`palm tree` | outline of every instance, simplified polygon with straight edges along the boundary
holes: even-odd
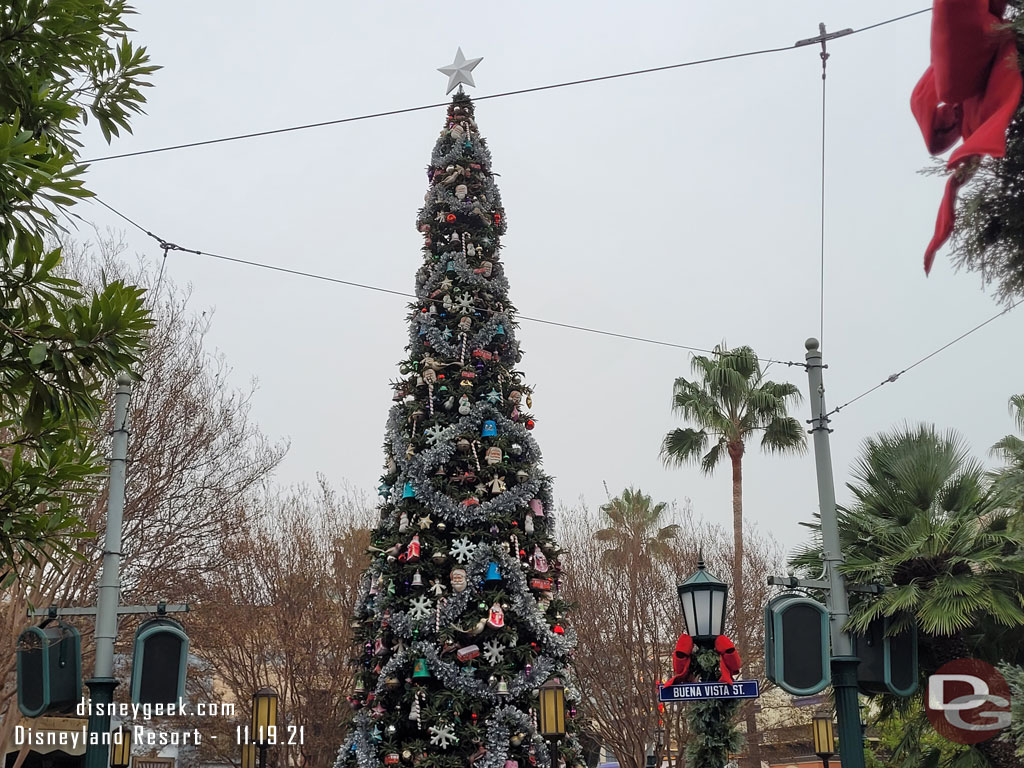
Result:
[[[850,629],[861,632],[878,616],[896,617],[901,625],[915,620],[921,632],[919,643],[921,674],[931,674],[942,664],[960,657],[979,656],[995,663],[1011,645],[994,639],[998,630],[1010,641],[1024,625],[1024,607],[1019,589],[1024,568],[1024,534],[1010,525],[1012,513],[1005,508],[1005,496],[990,487],[981,463],[971,457],[962,438],[954,432],[938,433],[933,425],[904,426],[867,440],[848,487],[854,496],[853,504],[839,509],[840,540],[846,561],[841,570],[852,583],[885,585],[882,595],[860,600],[851,607]],[[816,573],[820,566],[820,540],[795,554],[790,563]],[[994,740],[977,746],[993,766],[1013,765]]]
[[[747,440],[761,432],[761,448],[771,453],[800,453],[806,450],[804,432],[799,422],[788,415],[788,406],[801,400],[800,391],[792,384],[766,380],[758,358],[750,347],[743,346],[730,350],[723,344],[715,347],[714,357],[694,356],[691,366],[697,378],[691,381],[683,377],[675,379],[672,410],[697,427],[677,428],[666,434],[660,453],[667,467],[697,462],[703,474],[711,474],[727,456],[731,464],[734,550],[733,575],[733,591],[736,616],[741,616],[744,607],[742,465]]]
[[[595,540],[611,544],[602,554],[604,564],[620,567],[650,566],[654,561],[665,560],[671,553],[669,542],[678,535],[681,526],[673,524],[658,528],[659,523],[668,506],[665,502],[653,503],[652,498],[638,490],[626,489],[622,494],[601,507],[601,511],[613,525],[595,532]]]
[[[1007,496],[1007,500],[1020,512],[1024,512],[1024,439],[1015,435],[1007,435],[996,443],[991,450],[992,454],[1004,460],[1007,465],[991,474],[994,486]],[[1024,434],[1024,394],[1017,394],[1009,399],[1010,411],[1014,415],[1018,431]]]

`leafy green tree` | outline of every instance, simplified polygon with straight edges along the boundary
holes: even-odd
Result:
[[[982,464],[970,456],[963,439],[953,431],[941,434],[932,425],[905,426],[868,439],[853,471],[853,504],[839,509],[840,542],[846,561],[841,569],[852,583],[885,585],[882,595],[860,600],[851,607],[850,628],[863,631],[877,616],[896,617],[898,627],[914,621],[920,629],[919,657],[922,677],[949,661],[969,655],[997,663],[1012,645],[1008,642],[1024,625],[1024,604],[1019,586],[1024,572],[1023,539],[1004,503],[1005,497],[990,488]],[[820,538],[795,554],[792,564],[814,572],[820,567]],[[989,740],[968,751],[982,754],[992,766],[1008,765],[1002,746]],[[957,753],[958,762],[976,759],[967,753]]]
[[[0,329],[0,578],[10,580],[18,564],[69,554],[68,539],[81,534],[76,499],[91,490],[103,469],[98,452],[82,425],[101,414],[101,389],[106,379],[135,365],[150,324],[140,289],[115,281],[87,296],[76,282],[60,275],[61,249],[46,246],[46,237],[60,231],[60,218],[78,200],[92,195],[82,184],[83,166],[78,164],[79,133],[91,116],[107,140],[129,128],[129,115],[141,111],[146,76],[153,71],[144,48],[135,48],[127,39],[126,17],[134,11],[123,2],[94,0],[12,0],[0,13]]]
[[[1005,462],[1005,466],[992,473],[991,477],[996,488],[1006,495],[1007,501],[1019,512],[1024,512],[1024,438],[1016,435],[1007,435],[998,441],[992,448],[992,454],[1000,458]],[[1024,434],[1024,394],[1018,394],[1011,397],[1009,401],[1010,411],[1014,416],[1018,431]]]
[[[608,543],[609,547],[602,552],[602,558],[606,564],[622,566],[641,564],[649,567],[653,562],[667,559],[672,552],[670,543],[679,535],[680,525],[674,524],[658,527],[662,517],[669,508],[666,502],[654,503],[651,496],[645,495],[639,490],[626,488],[620,495],[601,507],[601,511],[612,524],[594,533],[597,541]]]

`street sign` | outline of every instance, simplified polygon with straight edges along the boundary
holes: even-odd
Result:
[[[685,683],[669,686],[659,685],[659,702],[675,702],[717,699],[744,698],[759,698],[759,685],[757,680],[739,680],[731,684],[716,682],[701,682]]]

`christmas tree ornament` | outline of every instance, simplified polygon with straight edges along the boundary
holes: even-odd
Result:
[[[496,422],[492,420],[486,420],[483,425],[482,432],[482,437],[495,437],[498,435]]]
[[[535,531],[535,527],[534,523],[533,516],[529,514],[525,515],[524,528],[524,532],[527,534],[533,534]]]
[[[419,561],[421,554],[421,546],[418,534],[415,534],[409,543],[405,553],[405,562],[412,563]]]
[[[390,494],[392,486],[386,483],[382,483],[378,488],[378,495],[382,497],[387,498]]]
[[[489,486],[489,490],[492,495],[498,495],[505,492],[507,488],[504,476],[500,476],[492,479],[492,480]]]
[[[465,438],[462,438],[457,441],[456,447],[459,453],[468,454],[471,448],[471,444],[469,440]]]
[[[408,515],[404,512],[402,512],[399,519],[399,532],[403,533],[407,531],[409,526],[409,520]]]
[[[455,568],[450,573],[450,581],[454,592],[459,593],[463,592],[466,588],[468,584],[467,573],[463,568]]]
[[[499,664],[503,661],[504,648],[500,642],[496,640],[489,640],[483,644],[483,655],[488,664],[495,666]]]
[[[480,745],[473,754],[469,755],[468,761],[470,766],[473,766],[484,757],[487,755],[487,749],[482,745]],[[473,713],[474,716],[477,713]]]
[[[538,498],[533,498],[529,503],[530,510],[533,512],[534,516],[540,517],[544,517],[544,509],[542,500]]]
[[[420,518],[418,522],[419,527],[421,530],[425,530],[430,529],[432,524],[432,520],[429,514]]]
[[[406,482],[403,488],[402,499],[409,498],[415,498],[415,492],[410,482]]]
[[[544,578],[534,578],[529,581],[530,588],[543,592],[549,591],[553,588],[553,584],[552,580]]]
[[[518,483],[523,483],[527,481],[529,477],[529,473],[525,470],[521,469],[516,472],[516,478]]]
[[[457,200],[462,201],[465,199],[468,193],[468,187],[464,184],[460,184],[455,187],[454,193]]]
[[[533,553],[531,557],[531,565],[535,571],[542,573],[548,572],[549,566],[548,560],[538,545],[535,545]]]
[[[459,400],[459,406],[458,411],[460,415],[468,415],[471,411],[471,402],[469,396],[463,393]]]
[[[432,604],[431,600],[425,596],[421,596],[411,600],[410,605],[409,616],[415,620],[423,620],[429,617],[431,612]]]
[[[384,760],[384,765],[396,765],[400,762],[400,758],[397,752],[390,752],[385,755]]]
[[[535,425],[535,420],[533,419],[528,419],[525,423],[525,425],[526,429],[530,430],[534,429]]]
[[[449,723],[436,726],[429,727],[430,737],[430,743],[435,746],[439,746],[442,749],[447,749],[452,745],[457,744],[459,740],[456,736],[452,727]]]
[[[411,586],[415,588],[421,588],[424,584],[421,573],[418,569],[414,574],[411,580]]]
[[[493,603],[487,620],[487,625],[493,628],[500,628],[505,625],[504,618],[504,611],[498,603]]]
[[[502,577],[497,563],[491,560],[488,565],[485,577],[483,582],[491,584],[502,581]]]
[[[488,402],[492,404],[496,404],[500,402],[501,398],[500,393],[496,389],[492,388],[485,396]]]
[[[477,546],[464,537],[452,542],[450,552],[452,557],[461,564],[467,563],[472,557]]]
[[[485,454],[485,462],[489,465],[494,465],[500,463],[503,459],[503,454],[501,448],[493,446],[488,448]]]
[[[518,443],[512,443],[509,449],[512,454],[517,457],[522,455],[524,450],[522,445]]]
[[[456,656],[459,661],[463,663],[470,661],[480,656],[481,652],[479,646],[474,644],[462,647],[457,650]]]
[[[415,678],[429,678],[430,676],[427,659],[424,657],[418,657],[414,663],[412,677]]]

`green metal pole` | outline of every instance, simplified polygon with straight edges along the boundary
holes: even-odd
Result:
[[[822,357],[817,339],[809,338],[805,344],[810,396],[813,443],[816,464],[822,544],[822,557],[829,587],[825,592],[826,606],[830,615],[831,666],[842,768],[865,768],[856,676],[858,660],[854,655],[852,637],[842,630],[850,615],[845,579],[838,569],[844,560],[840,547],[827,413],[824,394]]]
[[[128,432],[128,409],[131,392],[131,379],[125,374],[118,374],[117,381],[112,439],[105,542],[98,590],[95,631],[95,661],[93,678],[87,681],[90,692],[90,715],[88,723],[89,742],[86,747],[84,768],[108,768],[108,745],[101,742],[110,729],[110,707],[117,682],[113,677],[114,642],[117,632],[119,593],[119,568],[125,493]]]

